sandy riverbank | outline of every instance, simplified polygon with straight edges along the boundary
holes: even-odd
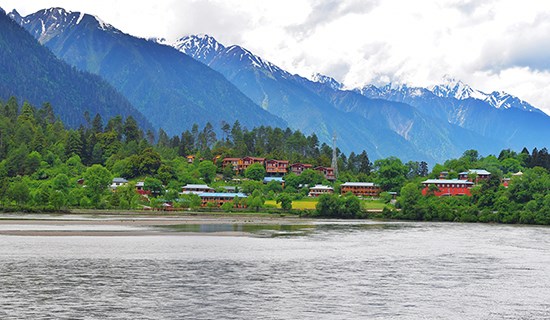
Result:
[[[198,215],[162,215],[129,213],[119,214],[80,214],[53,215],[45,214],[0,214],[0,235],[25,236],[135,236],[158,235],[201,235],[236,236],[251,235],[241,231],[178,232],[175,228],[179,226],[203,225],[208,229],[208,225],[303,225],[310,224],[316,220],[293,217],[285,217],[266,215],[232,215],[228,216],[204,214]]]

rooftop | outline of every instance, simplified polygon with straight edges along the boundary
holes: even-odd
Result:
[[[243,193],[200,193],[199,196],[202,197],[213,197],[226,198],[230,198],[232,199],[236,197],[243,198],[247,198],[247,195]]]
[[[341,185],[342,186],[349,186],[366,187],[370,187],[375,186],[377,185],[371,182],[347,182]]]
[[[474,173],[480,175],[490,175],[491,173],[485,170],[481,169],[470,169],[469,171],[465,172],[458,173],[461,175],[466,175]]]
[[[456,183],[472,185],[474,183],[466,180],[450,179],[428,179],[428,180],[421,182],[424,184],[458,184]]]

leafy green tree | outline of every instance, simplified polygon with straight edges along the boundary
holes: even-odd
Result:
[[[144,179],[144,189],[148,191],[150,191],[153,196],[158,196],[164,194],[164,187],[159,179],[149,177]]]
[[[288,211],[292,209],[292,199],[289,194],[282,193],[277,197],[276,202],[278,205],[280,202],[281,207],[284,211]]]
[[[259,163],[254,163],[247,168],[244,173],[245,177],[252,180],[259,181],[263,180],[266,174],[266,171],[263,165]]]
[[[378,177],[376,181],[384,191],[398,191],[406,180],[406,176],[408,169],[401,161],[401,160],[395,157],[388,157],[390,158],[375,160],[375,166],[377,170]]]
[[[19,179],[14,182],[11,185],[8,192],[8,197],[14,201],[15,201],[17,205],[22,205],[26,204],[29,200],[30,198],[30,194],[29,187],[26,181],[21,179]]]
[[[259,190],[254,190],[254,191],[247,199],[247,204],[249,208],[252,208],[256,210],[254,211],[259,211],[260,208],[263,207],[264,203],[265,203],[265,199]]]
[[[206,160],[199,163],[198,170],[200,174],[200,176],[207,184],[213,182],[216,176],[216,172],[217,168],[216,165],[214,165],[212,161]]]
[[[151,148],[147,148],[140,153],[142,154],[138,155],[139,167],[139,171],[140,175],[152,175],[156,174],[162,163],[160,154]]]
[[[91,202],[92,206],[97,206],[101,198],[107,190],[112,180],[111,173],[103,166],[98,164],[94,164],[85,171],[83,176],[85,181],[86,191],[87,195]]]

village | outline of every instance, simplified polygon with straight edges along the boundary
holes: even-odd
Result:
[[[281,160],[247,156],[242,158],[222,158],[222,168],[232,168],[237,178],[232,179],[231,184],[223,186],[223,192],[219,192],[206,184],[188,184],[181,187],[180,195],[197,195],[201,201],[200,207],[222,207],[225,203],[232,202],[235,208],[243,208],[247,206],[246,201],[235,201],[235,199],[247,199],[249,194],[239,191],[238,183],[244,180],[244,173],[251,165],[260,164],[265,170],[265,176],[262,181],[265,185],[271,182],[279,183],[283,189],[285,185],[284,176],[290,173],[300,176],[305,170],[313,170],[321,174],[328,183],[324,184],[305,185],[300,187],[308,189],[307,197],[314,198],[327,194],[334,194],[336,189],[333,185],[336,180],[335,170],[331,167],[318,166],[314,167],[310,164],[304,163],[291,163],[287,160]],[[422,196],[433,195],[437,197],[450,196],[472,196],[471,188],[483,181],[488,181],[492,174],[486,170],[472,169],[468,171],[458,173],[458,178],[450,179],[448,171],[442,171],[437,179],[428,179],[422,182]],[[384,190],[377,184],[373,182],[355,182],[347,181],[338,185],[340,195],[350,194],[363,199],[378,199],[381,193],[389,190]],[[143,181],[136,181],[135,186],[135,191],[146,199],[151,195],[151,191],[146,189]],[[127,185],[129,181],[123,178],[118,177],[113,179],[110,188],[114,193],[118,187]],[[163,210],[171,210],[173,205],[169,200],[163,203]],[[501,181],[504,187],[508,186],[510,178],[505,178]],[[392,199],[396,198],[398,192],[388,192]],[[195,156],[187,156],[188,162],[193,163]],[[521,171],[513,176],[522,176]]]

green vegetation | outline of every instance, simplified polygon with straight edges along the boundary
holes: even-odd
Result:
[[[106,122],[98,115],[76,130],[66,129],[61,121],[55,117],[49,103],[38,109],[27,103],[21,106],[12,98],[0,105],[0,206],[3,211],[52,211],[82,209],[103,209],[132,210],[144,208],[159,209],[200,209],[201,199],[196,194],[180,195],[181,187],[187,184],[207,184],[222,193],[225,186],[233,186],[236,191],[248,194],[247,198],[237,198],[219,208],[204,208],[211,211],[228,212],[261,212],[298,213],[309,216],[341,218],[379,217],[401,219],[454,221],[550,224],[550,156],[546,149],[516,152],[504,149],[498,156],[481,157],[475,150],[467,150],[462,157],[437,164],[429,174],[426,162],[404,162],[393,157],[370,162],[366,153],[345,155],[337,150],[340,175],[337,181],[329,183],[319,171],[308,169],[300,175],[286,174],[284,188],[276,181],[261,183],[265,170],[262,166],[251,166],[241,175],[223,168],[221,158],[253,156],[308,163],[314,166],[330,166],[332,151],[328,145],[320,144],[315,135],[307,136],[295,130],[264,127],[243,130],[238,122],[222,125],[223,138],[218,140],[212,126],[208,124],[202,131],[196,126],[171,139],[161,129],[156,142],[151,132],[143,133],[133,118],[113,117]],[[485,169],[492,173],[491,179],[480,183],[471,189],[472,196],[439,197],[433,196],[434,186],[426,197],[421,194],[422,180],[438,178],[443,170],[452,178],[469,169]],[[379,199],[360,199],[350,194],[339,196],[341,182],[376,182],[384,190]],[[306,197],[310,187],[316,184],[332,185],[336,194],[313,199]],[[109,188],[113,177],[127,178],[130,182],[113,190]],[[142,181],[146,196],[135,192],[137,181]],[[509,187],[502,186],[503,178],[510,178]],[[193,155],[195,160],[189,163],[187,155]],[[512,175],[521,170],[524,175]],[[392,192],[398,191],[395,201]]]

